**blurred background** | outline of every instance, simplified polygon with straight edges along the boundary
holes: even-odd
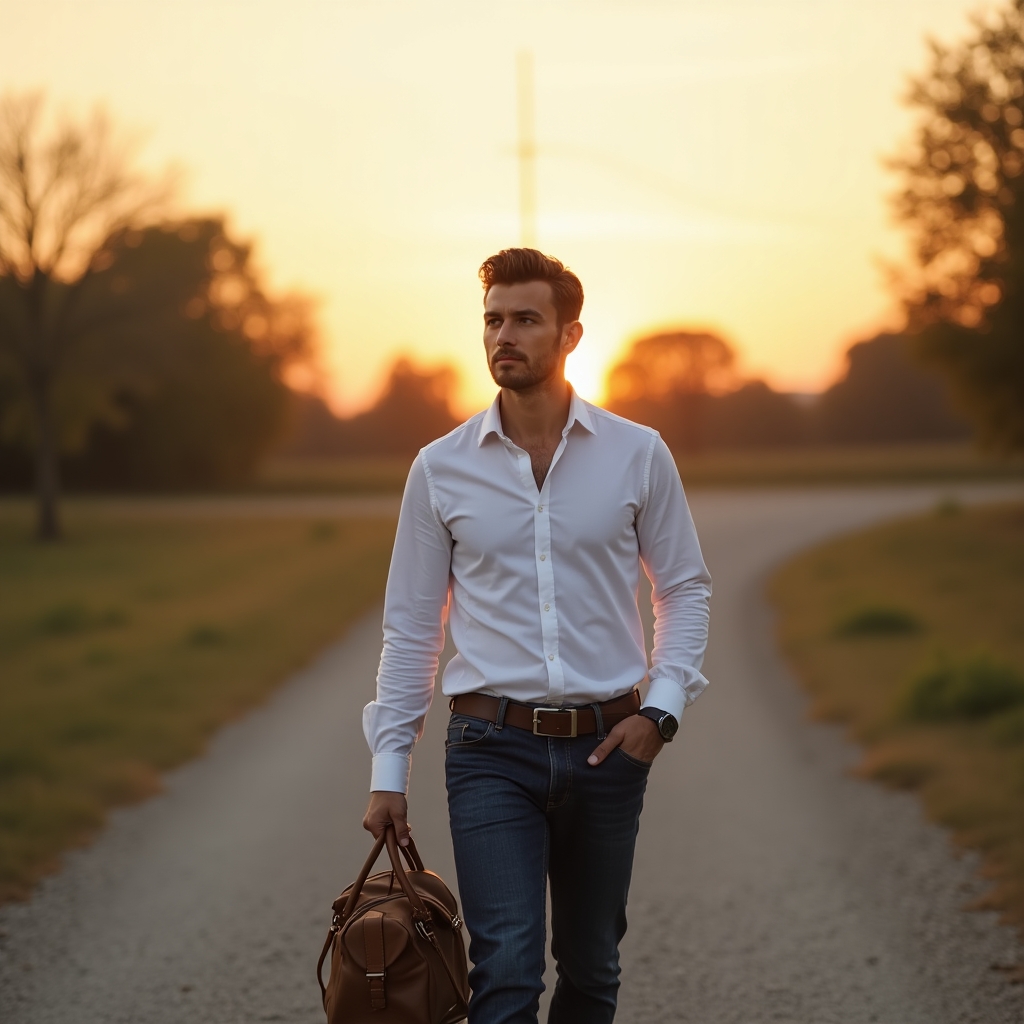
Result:
[[[971,31],[964,0],[902,0],[898,3],[786,2],[536,4],[404,3],[122,3],[3,3],[3,344],[0,366],[0,487],[11,492],[57,472],[70,489],[271,486],[400,486],[405,463],[388,474],[351,467],[353,458],[403,459],[489,401],[493,391],[480,350],[478,263],[503,245],[532,243],[566,261],[586,283],[585,340],[568,371],[583,396],[660,428],[680,457],[710,452],[888,446],[926,446],[966,472],[965,446],[980,433],[998,445],[950,366],[910,337],[928,266],[955,278],[947,257],[987,231],[979,205],[955,239],[935,219],[975,203],[996,212],[1016,166],[1003,161],[996,191],[907,200],[963,164],[968,192],[987,165],[977,154],[925,174],[913,162],[941,98],[911,86],[938,72],[929,39],[953,45]],[[1012,162],[1019,151],[1000,108],[1001,140]],[[754,472],[742,459],[724,473]]]
[[[943,486],[1024,479],[1024,26],[1018,0],[603,0],[542,2],[227,0],[0,0],[0,655],[0,899],[26,894],[62,850],[98,829],[108,807],[154,792],[161,772],[195,755],[218,726],[257,702],[382,595],[398,497],[415,451],[491,402],[494,392],[481,351],[480,261],[505,246],[531,244],[565,261],[584,281],[584,338],[567,371],[582,396],[658,429],[675,453],[686,488],[902,483]],[[859,580],[814,598],[834,570],[808,564],[780,591],[787,635],[823,645],[811,679],[881,679],[870,706],[822,698],[822,714],[850,723],[865,744],[892,729],[977,744],[977,722],[995,722],[977,793],[1024,772],[1024,626],[1020,621],[1024,523],[1019,510],[974,518],[948,500],[927,527],[842,554]],[[1007,885],[1000,902],[1024,922],[1024,823],[1013,834],[992,825],[991,864]],[[931,784],[948,743],[875,758],[879,778],[912,788]],[[1008,782],[990,820],[1024,822],[1022,788]],[[950,823],[976,818],[936,796],[932,814]],[[915,710],[900,718],[892,695],[909,685]],[[916,558],[877,584],[896,549]]]

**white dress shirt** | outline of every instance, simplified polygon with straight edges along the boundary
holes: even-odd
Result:
[[[498,402],[421,451],[412,466],[405,489],[385,597],[384,642],[377,683],[377,699],[365,707],[362,726],[373,756],[371,790],[407,792],[412,747],[423,731],[444,638],[445,611],[457,654],[446,667],[441,685],[446,696],[478,691],[529,704],[576,705],[613,699],[649,678],[645,704],[679,716],[708,684],[700,671],[707,640],[710,581],[673,457],[657,432],[589,405],[572,392],[569,416],[542,487],[538,491],[529,456],[503,433]],[[637,599],[641,563],[652,582],[656,625],[650,672]]]

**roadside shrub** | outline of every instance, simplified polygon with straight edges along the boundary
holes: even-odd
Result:
[[[995,738],[1001,743],[1008,746],[1024,745],[1024,705],[1008,714],[1001,716],[995,726],[994,731]]]
[[[906,691],[902,710],[907,719],[919,721],[934,721],[983,718],[1024,704],[1024,676],[1013,666],[999,662],[986,653],[979,653],[958,661],[944,657],[912,679]]]
[[[37,625],[40,632],[56,636],[76,634],[87,630],[121,626],[127,622],[127,615],[119,608],[109,608],[101,612],[94,611],[81,603],[73,601],[59,604],[50,608],[39,618]]]
[[[850,637],[900,635],[918,632],[921,628],[921,624],[917,618],[909,612],[900,608],[877,605],[870,605],[854,611],[839,622],[835,630],[839,636]]]
[[[187,634],[186,641],[190,646],[201,647],[219,646],[226,638],[224,632],[215,626],[203,622],[194,626]]]

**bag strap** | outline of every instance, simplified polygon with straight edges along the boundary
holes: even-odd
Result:
[[[419,854],[414,841],[411,836],[408,836],[408,846],[399,847],[409,866],[410,870],[417,870],[421,871],[425,870],[423,862]]]
[[[428,928],[426,934],[429,942],[439,959],[451,984],[452,990],[458,1000],[465,1008],[467,1005],[464,1000],[453,971],[447,960],[432,928]]]
[[[431,916],[409,879],[402,865],[394,829],[390,824],[385,831],[387,849],[396,875],[413,909],[413,917],[416,930],[419,935],[427,940],[439,958],[457,999],[462,1000],[461,992],[453,971],[447,960],[434,932]],[[418,853],[415,858],[421,864]]]
[[[332,924],[327,936],[326,940],[317,963],[317,978],[322,995],[322,1002],[326,1010],[326,989],[322,977],[322,966],[332,945],[334,939],[338,931],[338,927]]]
[[[395,830],[393,825],[389,823],[384,830],[383,837],[395,876],[409,901],[413,911],[414,920],[430,924],[430,915],[418,892],[411,883],[403,865]]]
[[[385,1009],[386,1005],[385,984],[385,956],[383,923],[384,915],[376,911],[367,911],[362,918],[362,927],[367,979],[369,987],[371,1008],[375,1010]]]
[[[368,876],[385,845],[386,839],[386,829],[378,837],[356,880],[351,887],[347,901],[340,915],[342,921],[348,918],[354,909]]]

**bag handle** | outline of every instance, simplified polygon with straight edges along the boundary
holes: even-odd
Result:
[[[341,920],[346,919],[351,913],[366,881],[385,844],[385,835],[383,831],[377,838],[373,847],[350,890],[346,903],[339,916]]]
[[[354,910],[366,881],[382,850],[387,846],[392,866],[399,883],[414,906],[426,911],[410,883],[401,862],[402,858],[398,851],[404,854],[411,870],[425,871],[422,860],[410,836],[408,847],[398,847],[393,824],[389,823],[377,838],[356,880],[351,887],[347,901],[340,915],[342,921],[348,918]],[[392,853],[392,845],[396,849]]]
[[[408,838],[408,845],[404,847],[399,847],[407,862],[410,870],[425,871],[423,862],[419,854],[414,841],[410,835]]]
[[[428,911],[419,894],[411,883],[403,865],[395,830],[393,824],[389,823],[385,828],[383,834],[388,854],[396,877],[412,907],[414,919],[429,924],[431,919]]]

